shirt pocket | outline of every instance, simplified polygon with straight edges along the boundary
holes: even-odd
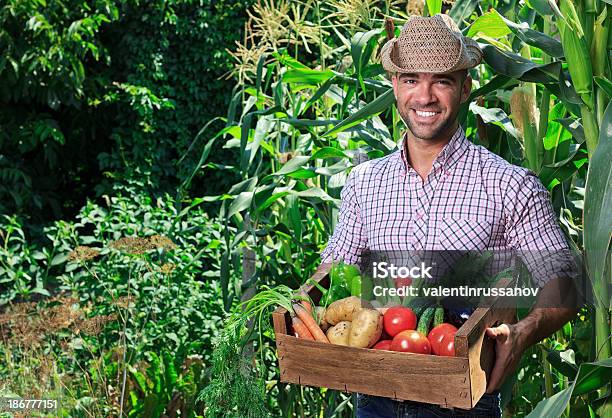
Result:
[[[438,234],[439,248],[446,251],[452,250],[465,251],[484,251],[489,247],[491,240],[493,229],[493,224],[488,221],[480,219],[454,218],[441,218],[438,223]]]

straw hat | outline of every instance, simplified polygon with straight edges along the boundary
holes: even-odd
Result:
[[[476,41],[462,35],[458,27],[448,15],[438,14],[432,17],[410,16],[404,25],[399,36],[386,42],[381,51],[382,65],[385,70],[395,73],[448,73],[474,67],[480,63],[482,58],[482,51]]]

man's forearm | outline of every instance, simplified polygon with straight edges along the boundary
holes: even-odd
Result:
[[[525,349],[535,344],[545,338],[549,336],[569,321],[574,318],[578,311],[578,300],[574,283],[571,279],[553,279],[540,290],[536,303],[528,315],[513,326],[516,336],[521,347]]]

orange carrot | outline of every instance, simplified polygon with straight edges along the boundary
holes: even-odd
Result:
[[[322,342],[329,343],[327,338],[321,329],[315,321],[311,313],[308,312],[302,305],[298,304],[293,304],[293,308],[298,318],[301,319],[304,324],[308,329],[316,341]]]
[[[306,299],[301,300],[300,302],[305,309],[312,315],[312,306],[309,299],[307,292],[305,290],[301,289],[300,291],[300,295],[305,297]]]
[[[294,331],[295,336],[299,338],[310,340],[315,340],[306,326],[300,318],[293,316],[292,319],[292,324]]]

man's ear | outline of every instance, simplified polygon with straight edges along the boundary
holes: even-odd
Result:
[[[469,73],[470,72],[468,72],[463,82],[461,90],[461,99],[460,103],[462,104],[466,102],[469,98],[471,92],[472,84],[472,79]]]
[[[393,89],[395,97],[397,97],[397,90],[399,81],[398,74],[399,73],[394,73],[392,74],[391,75],[391,79],[393,87]]]

